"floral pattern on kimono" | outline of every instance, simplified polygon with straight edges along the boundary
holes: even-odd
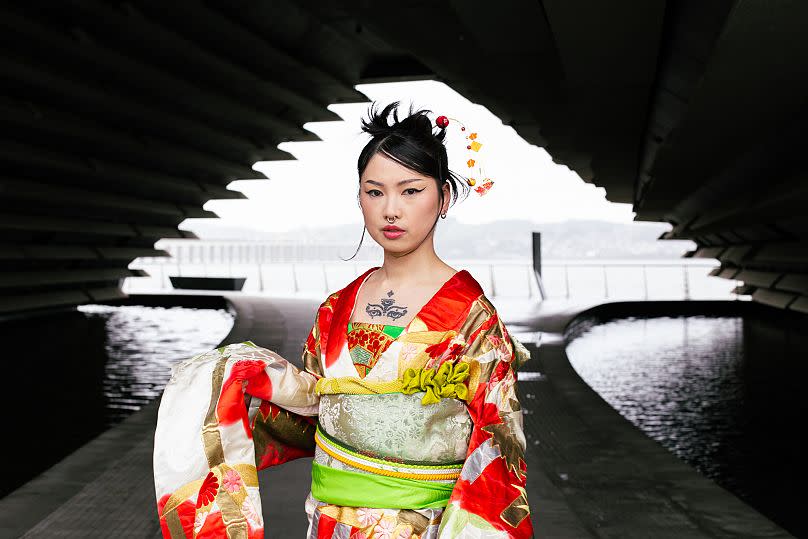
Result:
[[[302,371],[275,353],[249,342],[233,344],[194,357],[176,366],[163,398],[155,439],[155,482],[163,537],[196,537],[211,521],[211,537],[264,537],[256,470],[315,453],[314,436],[316,417],[322,410],[320,396],[314,390],[315,383],[354,379],[387,384],[409,380],[409,388],[400,391],[424,395],[424,413],[447,408],[434,402],[457,403],[471,426],[460,472],[445,508],[411,509],[342,506],[326,503],[309,494],[304,505],[310,520],[309,538],[340,537],[442,539],[465,537],[533,537],[533,527],[526,492],[525,442],[520,404],[516,393],[516,370],[530,355],[509,333],[480,286],[465,269],[453,275],[421,309],[363,378],[359,378],[346,345],[346,328],[361,284],[379,267],[374,266],[320,304],[304,346]],[[473,373],[463,384],[436,384],[420,375],[443,368]],[[189,422],[189,407],[201,418]],[[198,447],[199,432],[204,440],[204,451]],[[180,433],[172,428],[184,422]],[[175,416],[182,407],[184,417]],[[170,444],[173,457],[167,457]]]

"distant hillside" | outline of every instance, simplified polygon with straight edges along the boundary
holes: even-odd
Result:
[[[459,223],[450,217],[439,223],[436,238],[436,250],[442,257],[458,259],[531,259],[531,233],[535,231],[542,233],[542,255],[544,259],[605,259],[658,258],[663,259],[680,258],[683,253],[694,248],[696,243],[686,240],[658,240],[659,235],[670,229],[670,224],[644,222],[620,223],[592,220],[573,220],[557,223],[535,223],[524,220],[503,220],[480,225]],[[289,240],[311,243],[358,245],[362,232],[361,225],[355,224],[334,226],[326,228],[302,228],[286,232],[274,232],[229,225],[217,219],[199,219],[190,221],[184,228],[191,230],[202,239],[250,241]],[[364,245],[372,244],[373,240],[365,233]]]

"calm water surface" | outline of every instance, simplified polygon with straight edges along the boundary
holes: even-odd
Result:
[[[808,372],[805,351],[808,344],[808,317],[776,312],[763,316],[751,315],[723,317],[695,316],[621,319],[583,324],[576,329],[566,350],[572,365],[582,378],[620,413],[669,450],[797,536],[808,536],[808,527],[802,517],[802,491],[806,481],[804,447],[799,441],[808,408],[805,385]]]
[[[104,321],[107,336],[105,347],[108,358],[102,383],[104,395],[107,400],[107,418],[110,425],[116,423],[155,398],[161,393],[170,376],[170,367],[178,361],[216,347],[229,332],[233,324],[233,316],[225,309],[193,309],[178,307],[169,308],[136,306],[85,305],[78,308],[89,318],[98,318]]]
[[[159,307],[87,305],[78,309],[49,314],[30,319],[9,321],[0,324],[0,337],[6,350],[4,366],[7,382],[0,396],[0,406],[7,411],[5,419],[6,432],[11,434],[0,447],[4,460],[13,463],[6,471],[0,487],[0,498],[16,489],[158,396],[170,376],[170,365],[216,346],[226,337],[233,325],[233,317],[224,309],[163,308]]]

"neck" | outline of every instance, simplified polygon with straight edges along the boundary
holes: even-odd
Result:
[[[385,250],[383,263],[378,272],[382,282],[387,282],[392,284],[409,283],[423,281],[431,281],[430,277],[434,278],[435,273],[444,269],[446,265],[435,253],[431,233],[415,250],[403,254],[391,252]]]

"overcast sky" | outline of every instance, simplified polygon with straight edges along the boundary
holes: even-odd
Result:
[[[442,114],[462,120],[469,130],[478,132],[478,141],[484,144],[479,153],[487,174],[496,182],[489,194],[481,197],[474,192],[449,209],[449,213],[463,223],[481,223],[504,219],[526,219],[537,223],[563,221],[569,219],[598,219],[617,222],[632,222],[634,215],[630,204],[615,204],[605,200],[605,190],[583,181],[565,166],[555,165],[545,151],[524,141],[516,132],[483,107],[472,103],[443,83],[431,81],[358,85],[356,89],[382,105],[400,99],[403,110],[408,110],[410,102],[433,111],[432,119]],[[356,198],[358,183],[356,160],[370,136],[360,131],[360,119],[367,114],[369,103],[355,104],[335,104],[328,107],[345,121],[306,123],[304,128],[315,133],[323,140],[316,142],[283,142],[278,147],[296,156],[297,160],[256,163],[253,168],[265,174],[270,180],[236,180],[228,186],[244,193],[250,200],[211,200],[203,208],[216,212],[225,224],[279,231],[303,227],[319,227],[331,224],[361,224],[362,220]],[[446,139],[450,169],[467,176],[465,141],[459,133],[450,129]]]

